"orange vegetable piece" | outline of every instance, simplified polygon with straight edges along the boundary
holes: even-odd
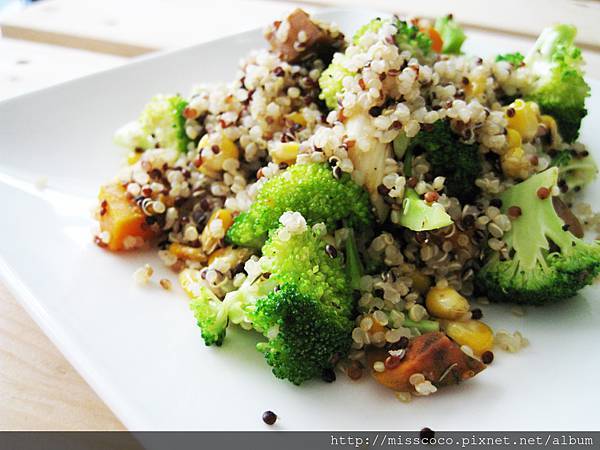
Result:
[[[141,237],[145,242],[155,236],[155,232],[146,224],[144,214],[140,207],[127,198],[125,188],[118,183],[101,186],[99,194],[100,207],[99,220],[101,230],[109,233],[110,237],[107,247],[112,251],[118,251],[128,249],[125,242],[128,237]]]
[[[456,384],[472,377],[483,370],[485,366],[479,361],[466,355],[459,347],[444,334],[440,332],[432,332],[417,337],[411,340],[406,350],[406,354],[398,366],[391,369],[386,368],[383,372],[373,372],[374,378],[383,385],[396,391],[404,392],[414,390],[409,380],[412,374],[421,373],[428,380],[437,387]]]
[[[437,53],[441,53],[443,46],[443,41],[440,34],[432,27],[430,27],[427,31],[432,42],[432,50]]]

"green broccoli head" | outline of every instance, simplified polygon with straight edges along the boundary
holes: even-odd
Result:
[[[522,65],[526,57],[519,52],[514,52],[516,53],[509,53],[497,55],[495,59],[496,62],[505,61],[511,64],[515,67],[518,67]]]
[[[521,215],[513,221],[511,230],[505,234],[504,238],[509,250],[509,260],[503,260],[495,251],[477,275],[477,281],[480,288],[485,291],[491,300],[533,304],[541,304],[571,297],[584,287],[590,284],[600,271],[600,242],[589,243],[577,238],[566,229],[565,225],[554,209],[551,196],[542,199],[538,194],[540,188],[552,189],[558,182],[559,168],[553,167],[510,188],[501,195],[502,209],[505,214],[511,206],[520,208]]]
[[[593,158],[590,154],[584,155],[573,154],[570,150],[562,150],[552,159],[552,165],[559,167],[559,179],[565,182],[569,189],[573,189],[577,190],[582,188],[594,181],[598,173],[598,168]]]
[[[446,180],[446,191],[448,195],[456,197],[465,202],[473,200],[479,192],[475,182],[481,171],[481,159],[477,145],[461,142],[451,128],[449,120],[438,120],[428,129],[423,129],[410,141],[409,146],[414,151],[424,151],[427,160],[430,164],[432,173],[436,176],[444,176]]]
[[[308,229],[301,233],[289,235],[285,225],[272,231],[262,250],[261,264],[264,270],[271,274],[269,280],[278,284],[293,283],[301,293],[308,294],[345,316],[351,314],[352,304],[348,299],[351,295],[350,284],[340,257],[332,258],[325,249],[327,244],[322,237],[318,227]]]
[[[170,96],[164,95],[157,95],[146,105],[138,120],[127,125],[117,132],[114,140],[120,145],[131,149],[140,148],[145,150],[158,145],[163,148],[171,148],[183,152],[187,151],[187,146],[190,140],[185,131],[185,118],[182,113],[189,103],[179,95]]]
[[[581,123],[587,112],[585,105],[585,98],[590,95],[590,86],[584,81],[582,68],[583,60],[581,51],[574,43],[577,28],[563,24],[545,29],[541,34],[530,52],[525,59],[525,63],[537,77],[532,89],[525,98],[537,102],[543,113],[551,115],[557,122],[561,136],[567,142],[572,142],[577,139]]]
[[[347,352],[351,343],[352,319],[355,307],[350,279],[353,270],[348,266],[356,264],[348,254],[344,265],[342,256],[328,251],[324,226],[318,225],[314,227],[297,228],[292,230],[286,225],[272,230],[262,250],[263,256],[258,260],[253,260],[246,279],[237,290],[227,293],[222,302],[199,282],[193,279],[197,271],[185,270],[180,277],[183,287],[192,297],[191,305],[206,345],[221,345],[229,323],[239,324],[246,329],[252,328],[264,334],[268,341],[258,344],[257,349],[264,353],[276,376],[298,384],[321,373],[323,369],[331,367],[333,357]]]
[[[226,238],[231,243],[242,246],[258,248],[263,244],[269,231],[278,226],[280,216],[286,211],[295,211],[301,213],[310,226],[323,221],[329,229],[336,229],[336,223],[343,219],[348,221],[349,226],[367,226],[373,221],[367,193],[345,174],[339,179],[334,178],[330,167],[325,164],[310,163],[293,165],[281,174],[267,181],[261,189],[249,210],[240,214],[228,231]]]
[[[460,54],[462,45],[466,39],[464,31],[452,17],[451,14],[437,19],[434,26],[435,30],[439,33],[442,39],[442,53],[449,54]]]
[[[247,279],[238,290],[228,293],[222,301],[215,294],[198,280],[199,272],[186,269],[180,275],[180,283],[192,298],[190,305],[202,334],[202,338],[207,346],[214,345],[221,346],[226,335],[226,330],[230,322],[248,328],[251,323],[248,317],[248,313],[253,307],[257,299],[270,293],[277,284],[263,277]]]
[[[336,53],[331,63],[322,73],[318,81],[321,91],[319,95],[319,98],[324,101],[326,105],[329,109],[333,110],[338,108],[338,95],[343,92],[343,79],[348,76],[354,76],[355,74],[344,67],[344,63],[347,57],[342,53]]]
[[[353,324],[349,317],[342,315],[335,309],[310,294],[306,293],[293,283],[287,283],[282,285],[275,291],[257,301],[251,317],[256,327],[263,330],[269,341],[259,343],[256,348],[262,352],[276,377],[286,379],[298,385],[305,381],[320,375],[324,369],[333,367],[333,359],[338,355],[346,354],[350,347]]]

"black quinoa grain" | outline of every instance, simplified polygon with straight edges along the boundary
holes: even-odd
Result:
[[[283,77],[285,73],[284,69],[282,67],[278,66],[273,70],[274,75],[278,77]]]
[[[276,420],[277,420],[277,416],[274,412],[270,411],[265,411],[262,415],[262,419],[265,424],[271,425],[275,424]]]
[[[476,308],[471,311],[471,318],[475,320],[480,320],[483,316],[482,310],[480,308]]]
[[[511,107],[509,107],[506,111],[506,115],[509,117],[514,117],[516,113],[515,109]]]
[[[382,108],[378,106],[375,106],[369,109],[369,113],[372,117],[376,117],[380,116],[382,112]]]
[[[435,432],[431,429],[427,427],[424,428],[419,431],[419,436],[421,440],[430,440],[434,438],[435,434]]]
[[[391,190],[384,185],[382,184],[377,187],[377,189],[378,193],[385,196],[386,195],[388,195],[390,191]]]
[[[502,206],[502,200],[498,198],[494,198],[490,200],[490,206],[495,206],[493,207],[501,208]]]
[[[465,215],[462,219],[462,225],[466,228],[470,228],[474,226],[475,224],[475,218],[473,215],[469,214],[467,215]]]
[[[321,376],[322,380],[328,383],[333,383],[336,379],[336,375],[334,370],[330,368],[325,368],[327,369],[323,369]]]
[[[288,165],[288,163],[284,162],[279,163],[279,166],[278,166],[280,170],[284,170],[287,169]]]
[[[485,351],[481,356],[481,359],[483,363],[487,365],[493,362],[494,356],[493,352],[489,351]]]
[[[337,256],[338,253],[337,250],[333,245],[329,244],[327,244],[325,248],[326,253],[332,258],[338,257]]]

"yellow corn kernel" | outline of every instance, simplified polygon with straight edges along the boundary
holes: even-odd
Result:
[[[295,142],[279,143],[275,149],[271,150],[270,154],[273,161],[278,164],[284,162],[288,164],[294,164],[296,160],[298,153],[299,147],[299,143]]]
[[[521,99],[517,99],[507,108],[514,110],[514,114],[511,116],[505,113],[509,128],[515,129],[521,136],[522,140],[527,142],[533,140],[537,134],[539,121],[539,108],[537,104],[533,102],[526,102]]]
[[[295,123],[301,126],[305,127],[307,124],[306,120],[303,114],[299,112],[292,112],[294,113],[287,114],[285,117]]]
[[[509,177],[515,178],[526,179],[529,175],[531,164],[522,147],[512,147],[514,148],[509,148],[505,154],[501,155],[501,166],[504,174]]]
[[[457,320],[469,312],[470,308],[469,302],[453,288],[443,288],[433,287],[428,291],[426,298],[426,306],[429,313],[434,316],[443,319]]]
[[[418,271],[413,271],[409,276],[412,280],[413,283],[412,286],[418,293],[423,294],[427,293],[431,285],[431,279],[427,276]]]
[[[475,320],[447,322],[445,331],[448,336],[461,346],[466,345],[472,349],[475,354],[480,355],[486,351],[491,350],[494,344],[494,339],[493,330],[483,322]]]
[[[216,209],[211,215],[200,236],[200,242],[204,251],[208,254],[212,254],[227,231],[233,222],[233,217],[231,211],[224,209]]]
[[[198,149],[201,153],[201,157],[202,163],[199,169],[201,172],[207,175],[214,175],[215,173],[223,170],[223,163],[229,159],[239,159],[239,150],[236,144],[223,134],[215,145],[219,146],[216,154],[212,149],[211,140],[208,135],[204,135],[201,139],[198,145]],[[207,151],[203,151],[203,149],[210,149]]]
[[[140,153],[133,151],[131,151],[127,156],[127,163],[130,165],[132,165],[139,161],[142,155],[141,151]]]
[[[521,136],[519,132],[511,128],[507,128],[507,134],[506,136],[507,146],[509,149],[512,148],[521,147],[522,143],[522,141]]]
[[[481,96],[485,92],[486,82],[485,77],[478,77],[480,78],[475,78],[469,81],[469,82],[464,89],[467,99],[475,98]]]

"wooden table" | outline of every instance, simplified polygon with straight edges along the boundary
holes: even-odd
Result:
[[[256,1],[242,2],[236,5],[237,13],[233,19],[229,13],[233,0],[205,3],[192,0],[169,0],[151,0],[123,2],[119,0],[54,0],[42,2],[16,15],[0,18],[4,36],[0,41],[0,100],[46,86],[121,64],[129,57],[147,52],[211,39],[228,33],[252,28],[282,14],[293,7],[291,3]],[[42,332],[0,281],[0,430],[122,430],[123,426]],[[463,18],[476,33],[488,33],[500,39],[512,39],[515,45],[530,42],[541,27],[559,20],[577,24],[582,35],[590,77],[600,78],[600,39],[594,24],[600,22],[599,2],[581,0],[577,2],[532,0],[526,4],[520,0],[504,0],[505,9],[492,15],[481,6],[484,2],[457,0],[451,7],[458,18]],[[422,15],[437,15],[447,13],[448,4],[441,1],[401,3],[387,0],[374,0],[369,7],[395,10],[401,5],[410,13]],[[350,0],[305,0],[313,10],[325,4],[335,5],[357,3]],[[513,31],[512,37],[499,35],[499,31]],[[220,27],[224,17],[228,20],[228,27]],[[160,34],[153,31],[160,26]]]

